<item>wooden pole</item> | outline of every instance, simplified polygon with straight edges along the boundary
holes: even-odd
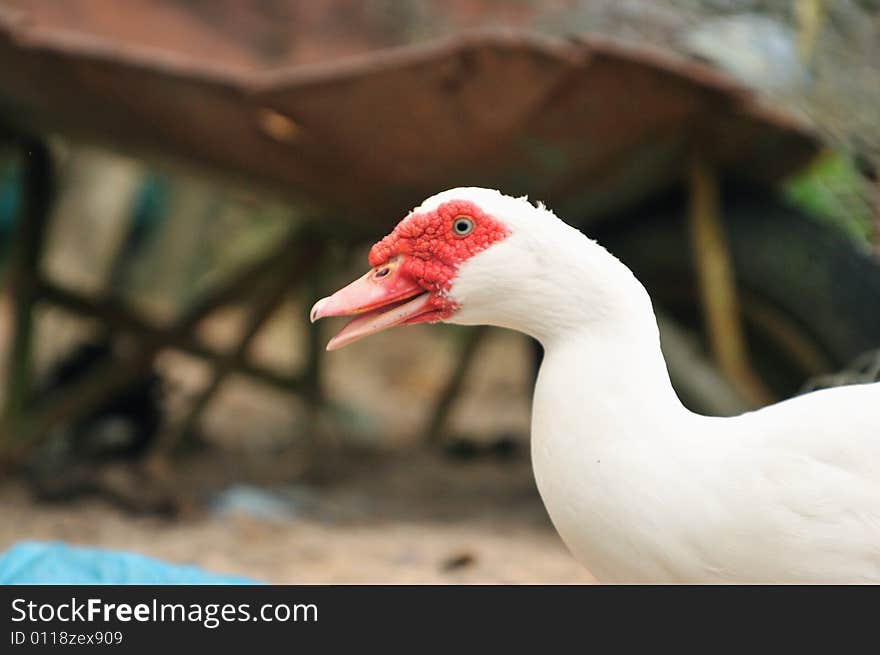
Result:
[[[185,339],[195,339],[191,335],[195,327],[215,310],[239,298],[251,289],[267,272],[272,272],[279,262],[291,257],[296,261],[296,250],[292,245],[298,241],[295,234],[282,243],[275,251],[230,280],[206,293],[190,306],[170,327],[165,328],[159,339],[141,338],[134,352],[123,364],[113,363],[99,367],[74,384],[52,397],[45,399],[19,420],[18,434],[22,436],[14,442],[16,447],[0,452],[0,464],[14,464],[30,449],[38,445],[55,425],[76,420],[91,411],[116,390],[145,375],[149,370],[156,355],[166,343],[177,343]]]
[[[469,329],[460,348],[455,366],[438,398],[425,429],[427,442],[434,444],[439,443],[446,425],[448,417],[461,390],[474,358],[476,351],[488,333],[488,326],[478,326]]]
[[[689,222],[694,260],[698,279],[705,323],[710,349],[718,367],[744,397],[754,406],[758,407],[772,402],[775,398],[751,369],[738,297],[733,264],[726,241],[721,216],[720,192],[716,175],[709,161],[696,153],[692,158],[688,178],[690,199]]]
[[[321,248],[305,236],[297,248],[288,253],[288,257],[278,262],[278,269],[269,271],[256,297],[244,331],[235,347],[231,351],[215,361],[211,381],[195,400],[187,415],[178,426],[167,432],[165,437],[159,441],[154,452],[155,456],[161,457],[173,451],[197,426],[210,402],[220,390],[229,373],[236,369],[236,363],[245,360],[250,346],[265,323],[277,308],[292,285],[320,256]]]
[[[809,66],[814,62],[816,47],[822,32],[826,10],[823,0],[794,0],[794,12],[797,29],[797,46],[798,54],[802,62]]]
[[[871,166],[871,176],[869,180],[871,196],[871,205],[870,209],[872,213],[872,241],[875,254],[880,258],[880,163],[876,164],[872,163],[868,165]]]
[[[25,436],[19,432],[20,424],[31,402],[34,337],[34,308],[38,298],[38,279],[54,192],[54,173],[51,154],[47,145],[37,138],[25,138],[21,144],[24,166],[24,207],[14,232],[7,282],[13,309],[13,326],[7,361],[5,404],[0,432],[0,453],[12,448]]]
[[[225,354],[204,343],[192,332],[177,334],[141,316],[133,309],[120,300],[112,297],[91,298],[74,290],[64,288],[44,279],[40,284],[41,301],[77,315],[98,320],[111,331],[130,334],[138,341],[158,343],[162,349],[177,350],[210,362],[224,358]],[[234,362],[234,371],[260,382],[284,391],[298,391],[303,384],[302,375],[284,375],[250,363],[245,357]]]

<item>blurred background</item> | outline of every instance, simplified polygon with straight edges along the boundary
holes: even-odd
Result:
[[[695,411],[728,416],[821,386],[878,378],[880,362],[880,3],[875,0],[399,0],[66,0],[0,0],[0,376],[4,380],[0,426],[0,550],[27,539],[117,548],[272,582],[586,582],[592,578],[568,556],[546,517],[532,479],[528,451],[530,399],[540,348],[521,335],[494,329],[421,325],[393,330],[330,354],[322,349],[339,324],[308,325],[310,304],[366,270],[366,250],[424,198],[450,186],[481,185],[542,201],[629,264],[653,295],[671,376],[682,400]]]

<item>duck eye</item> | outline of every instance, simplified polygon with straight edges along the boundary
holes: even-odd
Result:
[[[474,228],[474,223],[472,219],[466,216],[457,216],[453,222],[453,231],[456,236],[465,236],[471,233]]]

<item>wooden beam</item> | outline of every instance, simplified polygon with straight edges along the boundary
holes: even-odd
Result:
[[[310,238],[304,238],[302,243],[298,244],[298,258],[292,253],[286,258],[277,262],[277,269],[269,272],[254,300],[251,312],[244,330],[235,347],[228,353],[213,361],[212,379],[195,400],[189,412],[179,425],[167,432],[163,439],[159,441],[154,451],[154,456],[161,457],[173,451],[186,435],[191,433],[197,426],[210,402],[220,390],[229,373],[235,370],[237,363],[245,360],[251,344],[261,329],[277,308],[291,287],[320,256],[321,248],[319,244],[312,244]]]
[[[793,0],[794,15],[797,28],[797,51],[802,62],[811,67],[814,62],[817,44],[820,38],[825,18],[826,10],[823,0]]]
[[[12,334],[7,359],[5,404],[0,432],[0,451],[4,451],[20,438],[18,427],[30,404],[32,391],[34,332],[34,309],[37,299],[37,282],[45,244],[55,185],[52,157],[48,145],[36,138],[24,138],[20,143],[24,167],[23,188],[24,207],[12,236],[12,250],[6,282],[12,300],[13,316]]]
[[[696,153],[692,158],[688,178],[690,199],[689,222],[693,255],[699,286],[706,331],[711,351],[716,364],[725,376],[732,382],[743,397],[756,407],[771,403],[775,398],[751,369],[737,291],[734,269],[725,236],[721,216],[720,192],[717,177],[711,163]]]
[[[872,165],[870,183],[871,196],[872,228],[872,240],[875,254],[880,258],[880,164]]]
[[[26,452],[38,445],[55,425],[76,420],[95,408],[112,393],[144,375],[150,370],[154,359],[165,341],[178,343],[190,334],[200,322],[217,309],[237,299],[246,292],[279,262],[288,261],[309,260],[310,239],[297,239],[293,233],[271,254],[223,284],[207,292],[195,302],[169,327],[164,329],[159,339],[141,339],[136,350],[123,365],[116,364],[100,367],[76,383],[60,391],[51,398],[44,399],[21,419],[16,429],[16,448],[2,453],[1,465],[9,465],[20,459]]]
[[[110,297],[92,298],[73,290],[66,289],[44,279],[40,284],[40,297],[42,301],[82,317],[98,320],[112,331],[132,334],[137,341],[157,343],[161,349],[176,350],[207,361],[217,361],[225,357],[225,353],[205,344],[191,332],[177,334],[141,316],[134,310],[121,301]],[[298,391],[303,383],[301,375],[284,375],[253,364],[246,358],[234,361],[234,371],[260,382],[285,391]]]
[[[439,443],[453,406],[460,393],[467,375],[474,360],[474,356],[480,344],[484,341],[488,331],[488,326],[477,326],[468,329],[460,348],[455,366],[448,379],[436,402],[425,429],[426,439],[430,443]]]

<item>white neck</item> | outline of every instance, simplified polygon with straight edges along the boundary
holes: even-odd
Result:
[[[488,324],[518,330],[539,339],[546,352],[536,385],[532,413],[531,451],[537,485],[556,528],[573,551],[601,580],[630,579],[634,576],[633,562],[639,562],[641,579],[664,579],[657,558],[652,558],[662,512],[652,494],[678,489],[680,476],[694,453],[706,452],[704,435],[710,419],[689,412],[674,393],[660,347],[659,332],[649,295],[629,269],[606,250],[544,209],[506,198],[498,201],[497,213],[510,228],[510,235],[463,263],[449,295],[461,306],[450,320],[464,324]]]
[[[709,420],[687,411],[674,392],[661,351],[657,324],[647,291],[622,263],[593,242],[573,239],[556,270],[559,278],[546,286],[557,286],[559,292],[546,291],[552,300],[524,316],[517,327],[538,337],[545,346],[545,357],[535,389],[532,422],[531,449],[536,482],[555,527],[576,556],[601,580],[665,580],[669,574],[661,558],[654,557],[663,522],[675,520],[664,513],[672,508],[655,500],[673,489],[687,469],[669,461],[687,461],[708,442],[702,423]],[[564,312],[553,313],[551,307],[568,307]]]
[[[662,400],[682,409],[673,391],[661,351],[657,325],[650,298],[644,288],[627,267],[599,245],[539,206],[523,225],[514,225],[510,236],[462,265],[451,294],[462,306],[451,321],[463,324],[488,324],[512,329],[528,334],[543,344],[548,360],[563,356],[570,375],[577,359],[577,384],[586,384],[593,379],[600,385],[619,385],[617,398],[642,406],[648,397]]]
[[[667,421],[692,415],[682,405],[673,389],[661,350],[659,332],[650,297],[642,285],[627,267],[595,242],[581,236],[567,241],[569,247],[563,253],[563,266],[555,270],[566,278],[555,281],[560,295],[552,299],[552,307],[565,307],[564,302],[571,303],[565,311],[551,312],[533,311],[529,315],[527,332],[539,339],[545,350],[545,365],[541,375],[542,383],[557,387],[553,380],[577,384],[578,389],[567,391],[582,409],[581,416],[590,416],[596,428],[594,435],[618,440],[627,434],[626,426],[636,417],[639,425],[650,418]],[[553,392],[564,393],[561,388],[553,388]]]

